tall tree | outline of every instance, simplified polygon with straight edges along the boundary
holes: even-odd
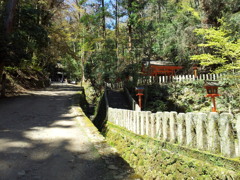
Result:
[[[3,27],[2,25],[3,29],[1,31],[2,35],[3,33],[4,41],[2,42],[7,43],[3,46],[7,46],[7,45],[9,42],[9,37],[13,30],[14,19],[16,8],[18,1],[19,0],[8,0],[7,2],[6,0],[5,10],[4,8],[5,14],[5,19],[3,15],[2,14]],[[5,81],[6,76],[4,74],[3,76],[3,71],[5,63],[7,57],[9,52],[8,51],[3,53],[4,55],[5,53],[5,57],[1,58],[0,61],[0,86],[2,83],[1,96],[5,97]],[[4,49],[7,50],[7,48]]]
[[[102,12],[102,23],[103,37],[105,40],[106,36],[106,21],[105,18],[106,20],[105,8],[105,4],[104,0],[101,0]]]

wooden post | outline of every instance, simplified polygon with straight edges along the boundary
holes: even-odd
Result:
[[[138,97],[139,105],[141,109],[142,107],[142,95],[139,94]]]
[[[216,107],[216,103],[214,95],[212,98],[212,112],[217,112]]]

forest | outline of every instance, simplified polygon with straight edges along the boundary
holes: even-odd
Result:
[[[116,82],[122,80],[128,76],[136,77],[139,73],[142,61],[154,60],[169,61],[184,67],[181,73],[187,73],[195,63],[202,66],[203,71],[216,73],[225,72],[237,72],[240,68],[240,0],[64,0],[0,0],[0,57],[0,76],[2,87],[4,83],[4,72],[11,73],[17,71],[37,71],[50,76],[57,72],[56,67],[60,64],[68,80],[81,81],[89,80],[96,91],[101,90],[105,82]]]

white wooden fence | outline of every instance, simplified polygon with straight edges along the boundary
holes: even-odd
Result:
[[[210,80],[221,80],[225,78],[224,74],[201,74],[195,78],[195,76],[193,75],[184,75],[166,76],[155,76],[157,77],[151,76],[144,76],[138,80],[138,85],[145,85],[158,84],[162,84],[172,82],[183,82],[187,81]],[[106,86],[111,88],[116,89],[123,88],[124,84],[123,82],[120,82],[116,83],[106,83]]]
[[[224,78],[224,75],[222,74],[200,74],[200,75],[196,77],[193,75],[184,75],[166,76],[159,76],[153,77],[155,76],[150,76],[142,77],[140,80],[139,78],[138,84],[151,84],[155,83],[162,84],[172,82],[180,82],[189,81],[206,80],[219,80]]]

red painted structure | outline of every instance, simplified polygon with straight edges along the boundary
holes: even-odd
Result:
[[[219,84],[218,86],[216,81],[207,81],[204,86],[204,87],[207,91],[207,93],[206,97],[211,97],[212,101],[212,112],[217,112],[215,97],[221,96],[220,95],[219,93],[218,95],[218,90]]]
[[[158,76],[162,75],[167,76],[171,76],[175,75],[175,71],[183,68],[182,66],[178,66],[168,63],[170,62],[158,61],[150,61],[144,64],[143,62],[142,69],[142,75],[147,76]]]
[[[138,103],[140,108],[142,109],[142,97],[144,94],[143,95],[144,87],[136,87],[135,89],[137,92],[136,96],[138,96]]]

